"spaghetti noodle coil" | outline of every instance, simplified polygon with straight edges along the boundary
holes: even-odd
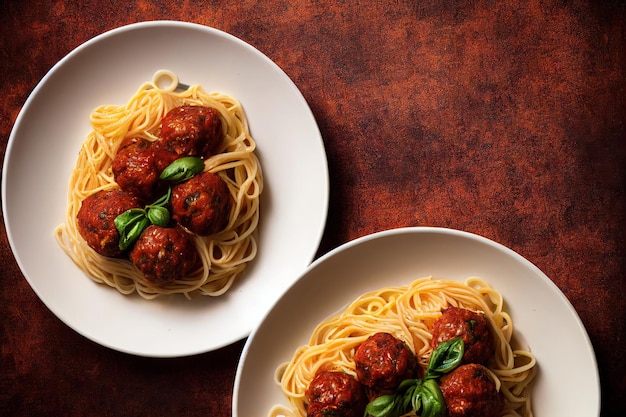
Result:
[[[176,75],[168,71],[158,71],[152,81],[143,83],[125,105],[104,105],[97,108],[89,115],[93,129],[83,143],[69,182],[68,203],[65,222],[55,229],[55,237],[62,248],[81,269],[95,282],[105,284],[124,294],[136,293],[148,299],[167,294],[183,294],[188,298],[197,295],[218,296],[228,291],[257,253],[257,228],[259,220],[259,202],[263,187],[263,176],[259,161],[255,153],[256,144],[250,133],[243,107],[235,98],[223,93],[208,93],[199,85],[192,85],[180,92]],[[227,184],[232,200],[228,224],[221,232],[205,237],[194,235],[193,239],[202,264],[186,276],[165,285],[156,285],[145,279],[129,260],[104,257],[89,247],[77,231],[76,217],[82,202],[86,197],[99,191],[118,188],[111,167],[112,162],[122,141],[129,137],[143,138],[152,141],[157,141],[161,120],[171,109],[183,105],[196,105],[218,109],[225,137],[214,154],[204,160],[204,170],[217,174]],[[170,83],[165,86],[161,85],[164,79]]]
[[[282,365],[276,370],[275,379],[288,399],[290,408],[277,404],[270,412],[271,417],[282,415],[303,417],[307,415],[305,391],[316,374],[322,371],[341,371],[356,377],[354,354],[358,346],[374,333],[387,332],[404,342],[414,352],[421,367],[426,368],[433,348],[431,344],[433,323],[442,315],[442,311],[451,306],[484,312],[494,335],[496,350],[487,367],[492,374],[498,390],[503,393],[505,401],[503,416],[517,416],[532,417],[530,388],[536,372],[536,361],[532,353],[524,348],[515,348],[513,321],[504,308],[504,300],[501,294],[480,278],[472,277],[462,282],[427,277],[416,280],[407,286],[386,287],[360,296],[338,314],[325,320],[315,328],[308,343],[298,348],[289,362]]]

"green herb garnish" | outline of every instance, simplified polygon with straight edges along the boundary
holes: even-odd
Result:
[[[189,156],[190,157],[183,157],[176,160],[166,167],[161,173],[159,179],[175,183],[179,183],[191,178],[204,170],[204,163],[201,158]]]
[[[139,237],[145,228],[152,224],[164,227],[170,222],[170,215],[169,211],[166,207],[171,197],[171,188],[168,188],[168,192],[153,203],[145,206],[143,209],[139,208],[132,208],[119,215],[114,219],[114,223],[120,235],[119,246],[120,250],[125,250],[131,246]]]
[[[443,417],[446,412],[445,400],[436,379],[456,368],[461,362],[464,352],[464,343],[461,337],[457,337],[439,344],[432,352],[424,377],[415,379],[408,379],[401,382],[394,394],[389,394],[377,397],[366,406],[365,415],[370,415],[374,417],[398,417],[412,411],[423,417]]]

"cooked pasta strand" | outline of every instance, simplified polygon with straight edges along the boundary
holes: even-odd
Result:
[[[498,388],[503,394],[506,401],[502,416],[517,416],[532,417],[530,389],[536,370],[536,360],[527,347],[512,347],[513,323],[510,316],[505,312],[503,296],[487,282],[477,277],[471,277],[463,282],[426,277],[415,280],[407,286],[388,287],[362,295],[341,312],[325,320],[315,328],[308,343],[298,348],[290,361],[280,365],[275,374],[275,379],[288,399],[291,408],[278,405],[269,410],[269,417],[285,416],[306,417],[306,402],[304,393],[317,372],[324,370],[340,370],[355,376],[356,372],[353,358],[357,347],[371,335],[377,332],[387,332],[404,341],[416,355],[421,366],[426,367],[432,351],[432,325],[446,307],[455,306],[485,313],[493,331],[496,348],[494,357],[487,366],[494,377]]]
[[[104,105],[95,109],[89,116],[93,129],[83,144],[70,179],[65,223],[55,228],[55,237],[62,248],[83,271],[95,282],[105,284],[124,294],[136,293],[148,300],[166,294],[182,294],[188,298],[197,295],[220,296],[231,287],[257,253],[257,228],[259,220],[259,199],[263,189],[263,177],[259,162],[255,154],[256,144],[249,131],[242,105],[234,98],[222,93],[207,93],[198,85],[193,85],[183,91],[177,91],[178,77],[169,71],[161,70],[156,73],[153,80],[142,84],[134,95],[122,106]],[[157,140],[161,119],[170,109],[184,104],[208,106],[218,110],[223,121],[224,140],[217,154],[205,159],[205,169],[217,174],[226,182],[233,200],[228,225],[223,231],[208,237],[193,237],[203,265],[187,276],[166,285],[153,285],[128,260],[103,257],[88,246],[77,230],[76,217],[82,201],[88,196],[100,190],[117,188],[111,169],[112,161],[122,140],[128,137],[141,137],[152,141]],[[161,86],[163,79],[170,80],[169,85]]]

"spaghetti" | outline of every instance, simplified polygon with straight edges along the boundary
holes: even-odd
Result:
[[[480,278],[472,277],[463,282],[426,278],[419,279],[406,286],[388,287],[362,295],[351,303],[345,310],[319,324],[313,332],[308,343],[298,348],[290,362],[282,364],[276,371],[275,379],[288,399],[290,408],[277,404],[270,412],[270,416],[307,416],[305,392],[311,381],[318,372],[329,370],[342,371],[357,377],[353,358],[356,348],[375,332],[387,332],[404,341],[415,354],[421,367],[426,368],[431,352],[431,330],[434,322],[447,307],[453,306],[484,312],[494,333],[496,352],[487,367],[493,375],[498,389],[503,393],[505,400],[503,416],[532,417],[530,387],[536,372],[536,360],[530,351],[512,346],[513,324],[511,317],[504,311],[504,301],[501,294]]]
[[[62,248],[81,269],[95,282],[105,284],[124,294],[137,293],[148,300],[164,294],[183,294],[188,298],[195,295],[219,296],[228,290],[257,254],[257,227],[259,220],[259,199],[263,186],[262,170],[255,154],[256,145],[250,133],[242,105],[234,98],[224,93],[206,93],[200,85],[185,86],[181,89],[176,74],[163,70],[155,73],[152,81],[143,83],[124,106],[104,105],[95,109],[89,117],[93,128],[83,144],[70,179],[65,223],[55,228],[55,237]],[[224,138],[217,152],[204,160],[204,169],[220,176],[227,185],[233,201],[230,212],[228,225],[222,231],[207,237],[193,236],[202,265],[187,275],[165,285],[156,285],[145,279],[128,259],[104,257],[90,248],[78,232],[76,216],[83,200],[95,192],[117,188],[111,168],[111,164],[121,142],[128,137],[138,137],[153,141],[157,140],[161,120],[168,110],[185,104],[212,107],[218,110],[222,121]]]

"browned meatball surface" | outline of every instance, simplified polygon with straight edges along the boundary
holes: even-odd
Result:
[[[158,148],[177,155],[178,157],[189,156],[208,157],[217,149],[223,138],[222,124],[219,112],[214,108],[202,106],[183,105],[169,111],[162,120],[159,139],[156,143]]]
[[[132,208],[138,208],[141,204],[140,200],[135,196],[119,190],[104,190],[95,193],[89,196],[82,201],[81,206],[77,214],[77,225],[79,233],[90,247],[103,256],[114,257],[121,255],[122,251],[119,247],[119,233],[114,223],[115,218],[119,215]]]
[[[173,187],[171,200],[172,210],[172,218],[190,231],[201,236],[207,236],[223,230],[228,224],[232,199],[226,183],[217,175],[207,171],[197,175],[188,180]]]
[[[475,363],[486,364],[493,355],[495,348],[494,339],[490,329],[490,326],[485,314],[462,308],[454,307],[450,307],[445,310],[440,318],[435,321],[432,330],[432,339],[433,349],[441,343],[456,337],[462,337],[465,344],[465,351],[463,357],[463,363]]]
[[[333,371],[324,371],[317,374],[310,384],[305,394],[308,401],[307,417],[363,417],[368,400],[367,399],[362,385],[352,376],[343,372]]]
[[[167,283],[184,277],[194,266],[198,257],[196,248],[189,234],[177,227],[167,228],[151,225],[144,230],[135,244],[129,255],[130,259],[147,280],[156,284]]]
[[[357,379],[363,384],[377,391],[387,391],[395,389],[403,380],[415,377],[418,369],[415,356],[405,343],[388,333],[381,332],[371,336],[357,348],[354,358],[356,369]]]
[[[485,367],[479,364],[466,364],[457,368],[449,374],[445,375],[441,379],[440,387],[446,403],[448,417],[499,417],[504,404],[503,396],[496,389],[496,385],[488,371]]]
[[[143,138],[128,138],[122,143],[115,156],[112,162],[112,171],[116,182],[122,190],[131,193],[145,200],[152,200],[158,191],[160,170],[155,154],[154,143]]]

